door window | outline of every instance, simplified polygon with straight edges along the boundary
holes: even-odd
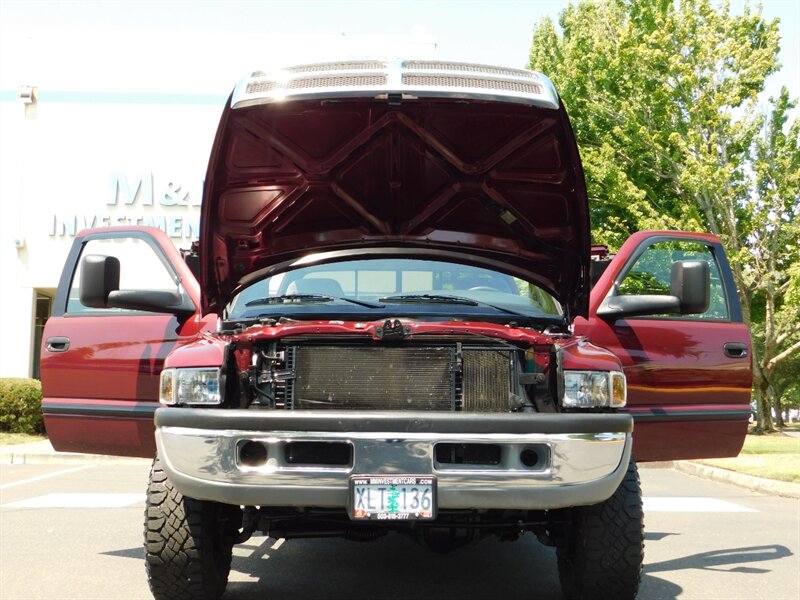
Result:
[[[670,295],[671,270],[673,263],[686,260],[704,261],[709,264],[710,279],[710,301],[708,310],[701,314],[678,316],[664,316],[670,318],[712,320],[725,320],[729,318],[729,312],[719,267],[711,248],[699,242],[670,240],[657,242],[649,246],[636,260],[617,287],[615,295]]]
[[[87,241],[82,250],[81,257],[72,280],[67,307],[67,314],[78,314],[90,312],[117,313],[136,313],[143,312],[115,308],[99,309],[87,307],[80,302],[79,295],[82,259],[86,256],[93,255],[114,256],[120,260],[120,289],[129,290],[181,292],[176,276],[170,271],[152,246],[141,238],[121,238],[95,239]]]

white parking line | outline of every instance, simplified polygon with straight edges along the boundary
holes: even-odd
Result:
[[[0,485],[0,490],[2,490],[18,486],[36,482],[55,477],[71,473],[96,467],[98,465],[82,465],[84,466],[75,467],[26,479],[5,484]]]
[[[111,508],[122,508],[141,503],[145,500],[145,494],[139,493],[53,493],[1,505],[3,508]]]
[[[717,513],[728,512],[759,512],[753,509],[720,499],[708,497],[643,497],[644,512],[713,512]]]
[[[277,550],[282,546],[286,539],[282,538],[278,538],[271,547],[271,549],[276,550]]]

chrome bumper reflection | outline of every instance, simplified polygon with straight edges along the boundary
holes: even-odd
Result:
[[[438,484],[438,505],[440,509],[540,509],[596,503],[609,497],[622,479],[630,457],[631,435],[623,432],[558,434],[470,434],[415,432],[329,432],[212,430],[165,426],[157,428],[156,439],[160,458],[175,487],[187,496],[239,505],[347,507],[349,477],[355,474],[387,474],[394,473],[435,474]],[[347,443],[353,449],[348,464],[335,466],[291,464],[282,450],[287,442],[321,442]],[[464,444],[492,444],[501,447],[500,460],[493,465],[442,464],[435,459],[434,448],[437,443]],[[266,449],[265,460],[257,466],[241,464],[240,448],[249,442],[256,442]],[[527,467],[521,459],[523,449],[537,448],[542,459]]]

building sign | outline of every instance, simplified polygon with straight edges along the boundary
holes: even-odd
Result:
[[[199,238],[200,207],[202,196],[202,183],[179,181],[168,178],[159,179],[152,173],[143,173],[128,177],[126,173],[116,172],[110,175],[104,211],[90,214],[53,214],[50,223],[49,236],[54,237],[74,237],[81,229],[117,226],[147,226],[159,228],[172,238],[189,241]]]

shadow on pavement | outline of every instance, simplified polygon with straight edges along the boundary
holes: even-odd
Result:
[[[640,588],[639,597],[649,600],[676,600],[683,591],[680,586],[661,578],[653,576],[653,573],[669,572],[688,569],[721,571],[725,572],[759,574],[766,573],[770,570],[741,564],[779,559],[793,555],[789,549],[780,545],[766,545],[705,552],[657,563],[645,564]],[[673,534],[650,533],[645,539],[656,541]]]
[[[679,598],[683,592],[683,588],[675,583],[656,577],[649,575],[645,572],[643,574],[637,598],[644,600],[675,600]]]
[[[228,600],[244,600],[257,598],[311,600],[320,598],[357,600],[405,598],[438,599],[487,598],[551,600],[561,599],[554,549],[542,546],[531,535],[510,543],[489,539],[445,555],[437,554],[399,535],[390,535],[375,542],[363,543],[335,539],[291,540],[279,545],[271,538],[257,537],[235,548],[230,581],[224,598]],[[683,592],[683,587],[653,574],[689,569],[756,574],[767,573],[771,570],[751,565],[792,556],[792,552],[783,545],[763,545],[711,551],[644,565],[639,597],[649,600],[676,600]],[[142,560],[144,553],[141,547],[104,552],[104,555]],[[658,541],[676,533],[651,532],[646,535],[648,541]]]
[[[139,546],[137,547],[111,551],[101,553],[102,555],[118,557],[144,560],[145,555],[143,546]]]
[[[644,537],[645,541],[660,541],[667,537],[675,535],[679,535],[681,534],[666,532],[646,532]]]
[[[780,559],[793,555],[787,547],[780,545],[764,545],[711,551],[700,553],[667,561],[645,565],[644,572],[651,573],[690,569],[712,570],[719,571],[749,573],[768,573],[769,569],[741,565],[744,563],[760,562]]]
[[[367,599],[412,598],[440,599],[487,598],[552,600],[561,599],[554,550],[541,545],[530,535],[516,542],[505,543],[489,539],[446,555],[437,554],[399,535],[390,535],[375,542],[361,543],[342,540],[291,540],[272,550],[275,540],[257,538],[244,545],[250,555],[234,557],[230,582],[225,595],[226,600],[255,598],[330,599]]]

